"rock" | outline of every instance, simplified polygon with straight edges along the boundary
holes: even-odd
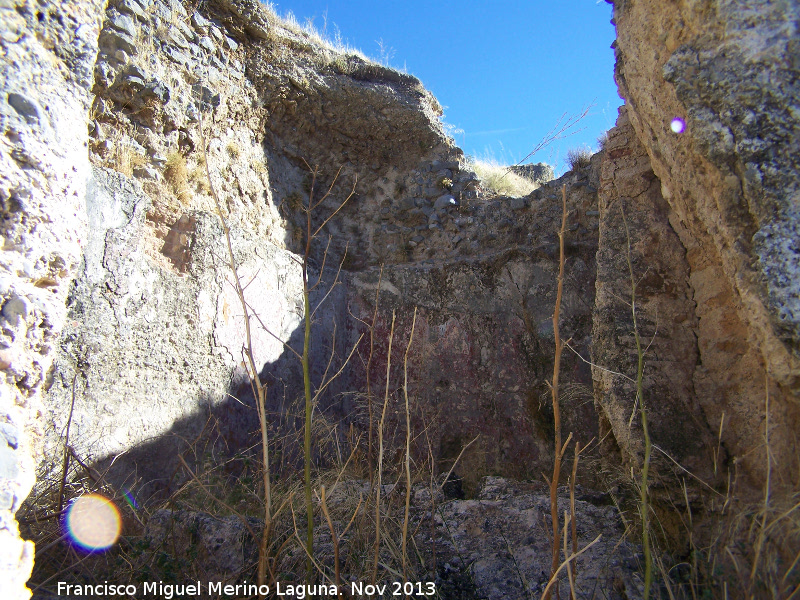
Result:
[[[199,46],[205,50],[210,53],[215,53],[217,49],[214,43],[211,38],[207,36],[203,36],[199,42]]]
[[[9,480],[15,480],[19,475],[20,471],[16,453],[6,445],[0,443],[0,479]]]
[[[11,492],[3,489],[0,493],[0,510],[9,510],[13,507],[14,501],[14,497]]]
[[[689,286],[697,307],[685,322],[685,334],[696,336],[699,367],[692,382],[711,430],[717,431],[724,412],[726,423],[721,442],[737,459],[737,467],[756,496],[764,486],[766,456],[751,449],[763,447],[764,373],[776,384],[770,387],[770,404],[776,415],[794,414],[800,392],[800,253],[794,240],[800,239],[800,213],[797,208],[800,113],[797,107],[798,7],[759,3],[744,11],[742,3],[722,4],[713,10],[671,9],[655,0],[614,4],[617,34],[615,79],[626,102],[632,128],[644,146],[668,207],[667,214],[686,254]],[[797,481],[800,468],[794,458],[796,420],[781,417],[772,422],[781,422],[770,434],[777,477]],[[673,119],[682,119],[686,126],[681,134],[671,129]]]
[[[445,194],[438,197],[434,203],[434,209],[442,209],[457,206],[458,204],[454,197],[449,194]]]
[[[416,206],[415,199],[407,197],[402,199],[398,203],[398,207],[401,211],[405,211],[410,210]]]
[[[220,0],[221,5],[239,17],[244,25],[245,29],[248,33],[256,38],[268,41],[270,28],[269,19],[265,13],[265,9],[258,0]]]
[[[34,99],[25,96],[19,93],[13,92],[7,93],[7,102],[14,110],[30,124],[38,124],[42,123],[43,111],[41,107]]]
[[[211,25],[209,28],[209,32],[211,36],[216,42],[221,44],[224,43],[224,39],[225,37],[217,26]]]
[[[113,85],[109,87],[108,93],[109,97],[126,104],[133,108],[139,108],[149,101],[154,100],[162,105],[167,103],[170,98],[170,90],[159,78],[150,78],[146,72],[137,65],[129,64],[117,78]]]
[[[211,24],[211,22],[204,17],[198,12],[194,12],[191,17],[191,23],[198,33],[202,35],[208,32],[208,29]]]
[[[186,53],[179,50],[170,46],[166,46],[163,51],[166,56],[173,62],[180,65],[184,66],[188,66],[191,61],[191,57]]]
[[[164,34],[162,39],[169,44],[175,46],[181,50],[185,51],[190,48],[190,43],[182,32],[175,26],[169,26]]]
[[[95,65],[94,72],[94,83],[102,88],[108,88],[113,82],[116,72],[107,62],[99,62]]]
[[[211,107],[217,108],[221,101],[221,95],[205,85],[200,84],[193,89],[193,92],[199,96],[201,104],[202,110],[210,110]]]
[[[526,203],[524,198],[511,198],[509,201],[509,207],[513,210],[520,210],[526,207]]]
[[[437,513],[436,540],[431,540],[429,534],[418,533],[417,547],[425,551],[435,543],[439,568],[436,574],[437,589],[447,597],[460,597],[461,592],[475,598],[503,598],[523,600],[541,595],[548,581],[551,557],[551,542],[548,534],[550,503],[548,494],[531,486],[496,477],[487,477],[482,480],[477,498],[473,500],[456,500],[440,504]],[[638,573],[641,549],[625,539],[625,529],[615,508],[611,506],[596,506],[584,501],[575,501],[579,548],[584,548],[600,536],[598,541],[588,549],[578,561],[575,585],[578,592],[606,594],[612,592],[631,599],[644,597]],[[563,515],[569,504],[565,492],[559,500],[559,512]],[[560,580],[561,589],[569,589],[565,573]]]
[[[148,21],[148,15],[144,6],[137,0],[119,0],[116,5],[117,9],[121,12],[134,17],[143,22]]]
[[[256,519],[251,518],[246,520],[246,525],[237,516],[217,517],[209,514],[189,511],[172,511],[163,509],[154,512],[148,520],[144,535],[150,548],[159,548],[165,546],[179,549],[177,555],[172,558],[177,561],[183,561],[194,568],[200,564],[209,581],[224,581],[242,572],[252,561],[257,559],[257,545],[251,538],[250,531],[262,532],[263,524]]]
[[[26,320],[31,310],[30,302],[23,297],[14,295],[4,303],[2,309],[2,315],[13,327],[17,327]]]
[[[183,20],[178,20],[175,25],[188,42],[195,42],[198,36],[189,24],[188,24]]]
[[[133,175],[138,178],[142,179],[146,179],[155,181],[161,178],[160,174],[153,168],[149,166],[144,166],[134,170]]]
[[[236,42],[231,38],[225,35],[224,40],[224,44],[225,48],[233,52],[235,52],[238,48],[238,43]]]
[[[84,200],[89,164],[87,148],[92,81],[104,4],[97,0],[76,3],[44,2],[40,3],[0,2],[0,116],[5,133],[0,151],[0,214],[3,223],[0,271],[4,319],[15,322],[17,327],[0,327],[0,446],[0,595],[7,600],[22,600],[31,597],[25,582],[30,578],[35,552],[33,542],[20,539],[15,515],[34,484],[37,464],[44,456],[42,438],[47,427],[42,396],[58,336],[63,326],[70,279],[79,266],[86,227]]]
[[[19,429],[10,423],[0,423],[0,438],[4,439],[6,445],[13,449],[17,449],[19,444]]]
[[[99,44],[101,49],[112,54],[118,50],[122,50],[131,55],[138,55],[138,48],[135,41],[135,38],[125,33],[120,32],[113,29],[105,29],[100,33]]]
[[[137,34],[137,28],[133,19],[128,15],[116,13],[110,16],[108,20],[109,25],[118,32],[124,34],[130,38],[135,39]]]

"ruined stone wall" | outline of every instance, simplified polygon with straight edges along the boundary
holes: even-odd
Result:
[[[65,299],[86,238],[86,217],[83,205],[90,164],[85,140],[93,66],[95,59],[102,2],[57,3],[5,0],[0,3],[0,130],[0,204],[3,245],[0,251],[0,365],[3,380],[0,389],[0,597],[14,599],[30,596],[25,584],[33,565],[34,544],[20,540],[14,515],[34,484],[36,462],[41,456],[43,386],[65,318]]]
[[[591,319],[598,223],[597,192],[601,155],[597,155],[590,167],[550,182],[523,199],[494,198],[441,207],[431,213],[436,219],[428,236],[421,236],[416,251],[430,258],[380,268],[374,267],[350,275],[351,312],[362,321],[370,324],[375,306],[375,291],[381,278],[376,338],[379,355],[370,372],[379,407],[383,402],[387,348],[392,312],[396,312],[398,332],[393,346],[395,370],[390,375],[390,390],[400,390],[403,381],[402,356],[408,343],[413,312],[417,309],[417,325],[409,355],[409,394],[413,399],[415,436],[425,432],[440,471],[446,472],[469,443],[454,472],[466,481],[466,492],[473,492],[482,476],[494,474],[534,479],[553,465],[553,420],[548,382],[552,379],[554,344],[552,323],[558,272],[558,232],[561,222],[561,187],[567,186],[568,228],[565,245],[567,255],[561,330],[577,353],[589,361],[591,341]],[[588,364],[566,349],[562,361],[563,405],[563,430],[585,445],[597,434],[597,420],[591,400],[591,378]],[[452,248],[439,242],[442,236],[458,236],[461,240]],[[356,372],[355,389],[365,390],[364,371]],[[392,397],[390,408],[403,414],[401,398]],[[367,356],[369,348],[362,343],[361,354]]]
[[[275,430],[293,430],[302,383],[296,358],[281,343],[301,349],[302,294],[298,256],[305,244],[303,203],[330,193],[311,218],[316,229],[355,188],[349,202],[322,229],[310,252],[312,274],[326,264],[328,276],[311,300],[322,300],[335,265],[343,260],[342,284],[315,316],[312,362],[318,382],[334,347],[336,370],[364,329],[358,321],[370,318],[380,264],[385,264],[386,301],[379,315],[378,346],[387,342],[391,307],[408,316],[420,305],[420,345],[413,371],[413,400],[426,420],[445,413],[430,430],[435,459],[445,465],[478,433],[481,437],[463,463],[473,486],[482,474],[536,475],[550,461],[552,429],[546,381],[552,370],[552,328],[561,184],[569,186],[568,281],[563,314],[576,350],[588,358],[597,228],[598,156],[591,167],[540,188],[527,198],[492,197],[461,162],[461,153],[442,132],[438,104],[416,79],[329,47],[308,33],[281,22],[263,6],[248,2],[206,2],[193,7],[157,0],[117,0],[105,12],[94,76],[89,143],[93,170],[86,201],[90,230],[83,261],[68,300],[68,319],[49,384],[48,447],[55,458],[72,408],[70,446],[87,461],[114,465],[110,478],[144,500],[165,491],[177,466],[176,455],[212,422],[229,451],[250,446],[258,429],[243,366],[241,312],[231,287],[224,239],[206,177],[200,126],[204,126],[212,181],[224,205],[248,301],[261,320],[254,322],[256,358],[268,387]],[[363,426],[364,350],[321,402],[319,414]],[[571,354],[564,362],[576,405],[565,426],[590,437],[597,424],[589,401],[589,365]],[[376,360],[374,381],[385,381]]]
[[[617,30],[616,79],[632,125],[647,152],[668,207],[667,218],[685,251],[690,294],[697,308],[685,323],[697,336],[697,364],[691,383],[711,429],[718,431],[722,420],[722,443],[734,460],[729,467],[739,473],[742,488],[761,489],[767,472],[764,446],[766,393],[770,398],[770,441],[774,462],[773,485],[796,490],[799,475],[797,430],[800,363],[800,270],[798,192],[800,173],[797,162],[800,125],[797,110],[798,87],[797,4],[786,2],[637,2],[621,0],[613,3]],[[669,126],[675,117],[686,121],[686,131],[676,135]]]

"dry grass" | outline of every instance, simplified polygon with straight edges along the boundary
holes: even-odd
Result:
[[[147,158],[128,145],[118,139],[114,146],[114,153],[112,159],[112,168],[117,171],[131,178],[135,170],[147,164]]]
[[[472,159],[468,165],[476,174],[480,180],[483,187],[494,194],[513,197],[519,197],[526,196],[539,187],[537,184],[515,173],[509,171],[507,166],[502,165],[494,159],[488,158],[486,159]]]
[[[591,163],[592,151],[587,147],[581,147],[568,150],[566,161],[569,168],[573,171],[588,167]]]
[[[60,464],[41,474],[35,492],[18,515],[26,537],[37,542],[37,558],[31,586],[40,593],[55,593],[55,581],[81,586],[91,582],[134,583],[139,589],[147,581],[182,584],[196,580],[207,581],[201,556],[204,551],[191,529],[175,520],[173,530],[147,529],[156,510],[211,515],[217,520],[232,516],[244,524],[243,555],[254,560],[237,573],[231,573],[229,582],[256,581],[256,555],[264,512],[262,463],[254,447],[226,458],[219,444],[222,434],[219,422],[211,416],[199,437],[188,441],[177,457],[181,465],[172,475],[170,484],[176,491],[166,500],[135,509],[125,501],[125,491],[107,483],[105,477],[73,459],[69,462],[65,501],[96,491],[112,499],[121,512],[125,531],[117,544],[109,552],[86,555],[75,549],[63,533],[58,516],[58,492],[61,479]],[[429,554],[416,546],[415,536],[425,521],[424,507],[408,510],[410,493],[426,486],[431,499],[441,495],[440,478],[433,476],[432,463],[416,447],[416,459],[407,460],[415,449],[406,450],[411,439],[419,440],[422,432],[397,431],[395,423],[388,427],[394,434],[385,438],[384,463],[374,466],[382,471],[385,484],[378,488],[370,485],[364,466],[365,439],[352,428],[343,437],[337,425],[320,414],[315,415],[313,433],[318,454],[311,485],[314,492],[314,568],[318,582],[372,580],[376,537],[380,537],[376,583],[388,583],[406,577],[409,581],[422,580],[429,569],[422,556]],[[267,555],[267,584],[301,582],[306,568],[305,539],[305,506],[302,471],[296,459],[301,455],[303,433],[302,429],[269,438],[273,455],[283,457],[275,465],[271,496],[275,507]],[[287,414],[270,416],[274,421],[297,422],[304,416],[301,401]],[[388,398],[392,407],[405,405],[404,390],[398,390]],[[165,539],[144,534],[148,531],[166,532]],[[411,423],[403,414],[397,423]],[[376,513],[380,522],[376,531]]]
[[[231,141],[226,146],[226,151],[234,160],[239,158],[242,152],[239,146],[235,142]]]
[[[173,191],[182,204],[186,205],[191,201],[192,193],[189,187],[189,174],[185,157],[179,151],[173,151],[168,155],[164,172],[164,178],[170,185]]]
[[[608,135],[608,131],[601,134],[597,139],[598,151],[604,151],[607,144],[609,138]]]
[[[261,3],[267,11],[267,15],[271,25],[270,34],[274,52],[279,56],[284,56],[284,50],[288,48],[313,54],[320,67],[331,66],[340,73],[349,74],[352,69],[350,58],[354,58],[368,62],[376,63],[380,62],[369,58],[359,49],[353,47],[346,43],[338,28],[334,25],[332,33],[328,31],[327,17],[323,14],[321,31],[315,24],[313,19],[307,19],[302,25],[291,11],[286,12],[283,16],[279,15],[272,3]]]

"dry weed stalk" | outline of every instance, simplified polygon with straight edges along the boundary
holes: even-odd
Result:
[[[392,343],[394,334],[396,312],[393,310],[388,346],[385,390],[384,401],[378,429],[379,445],[379,449],[377,471],[375,528],[374,558],[371,581],[373,585],[376,583],[380,549],[380,527],[381,523],[380,506],[382,478],[384,444],[383,431],[389,396],[390,375]]]
[[[372,322],[369,329],[370,333],[370,347],[366,370],[367,406],[368,404],[368,467],[370,486],[373,484],[373,425],[373,413],[371,389],[371,372],[370,372],[373,356],[374,334],[374,330],[378,312],[379,300],[383,269],[383,265],[381,265],[375,298],[375,306],[373,314]]]
[[[626,236],[626,257],[631,285],[631,299],[630,303],[637,356],[636,394],[634,402],[634,414],[638,402],[644,440],[644,453],[639,490],[640,494],[640,508],[642,523],[642,542],[645,558],[644,589],[644,600],[649,600],[652,577],[653,565],[650,538],[649,509],[649,482],[648,477],[652,446],[648,426],[647,413],[643,396],[643,379],[644,353],[639,332],[636,309],[636,296],[637,282],[634,274],[632,258],[630,233],[623,203],[621,201],[620,208]]]
[[[323,485],[320,492],[321,499],[320,500],[322,510],[330,530],[332,542],[334,550],[334,564],[335,584],[337,588],[339,597],[342,597],[341,590],[340,555],[340,549],[339,540],[346,535],[357,515],[362,503],[362,498],[359,494],[359,502],[350,520],[340,536],[337,536],[327,505],[326,494],[326,487]]]
[[[507,172],[511,172],[514,166],[520,166],[539,152],[556,141],[578,133],[585,128],[575,129],[575,126],[588,116],[589,112],[594,105],[594,101],[583,107],[580,114],[568,116],[566,112],[561,115],[554,125],[528,155],[511,167],[509,167]]]
[[[200,130],[201,144],[208,182],[218,215],[226,238],[229,260],[229,264],[233,277],[233,285],[242,307],[244,319],[246,336],[243,352],[246,356],[249,369],[249,375],[255,398],[261,434],[263,462],[263,479],[265,499],[265,505],[264,509],[265,521],[261,542],[259,546],[259,556],[257,580],[260,587],[266,581],[267,552],[272,525],[272,503],[270,481],[269,450],[268,432],[265,412],[266,408],[266,387],[260,382],[259,371],[256,367],[253,351],[249,307],[244,294],[244,289],[238,274],[231,238],[230,231],[222,210],[222,206],[212,180],[206,148],[202,117],[200,117]]]
[[[354,180],[352,189],[348,195],[330,215],[316,228],[312,228],[312,212],[329,198],[341,172],[340,167],[325,194],[315,202],[314,195],[316,181],[320,170],[305,163],[312,177],[307,206],[301,207],[306,216],[306,240],[302,263],[304,311],[304,340],[302,361],[305,402],[304,449],[304,468],[305,502],[307,517],[307,537],[306,542],[308,558],[307,571],[309,579],[312,574],[313,540],[313,513],[311,479],[311,430],[314,401],[331,380],[323,381],[312,400],[310,373],[310,354],[312,317],[319,305],[312,311],[310,305],[310,292],[320,284],[327,257],[327,246],[317,282],[313,286],[309,286],[308,267],[312,241],[316,238],[324,227],[344,206],[354,196],[357,180]],[[320,306],[337,282],[339,273],[338,271],[334,283],[320,303]],[[339,266],[339,272],[344,261],[344,256]]]
[[[764,544],[767,527],[767,520],[769,512],[770,500],[771,476],[771,454],[769,434],[770,420],[769,374],[767,370],[765,378],[765,448],[767,465],[766,466],[766,479],[764,493],[763,511],[760,529],[756,541],[756,548],[750,575],[749,587],[752,593],[753,586],[756,582],[755,577],[760,557]]]
[[[572,512],[564,511],[563,545],[564,557],[568,556],[569,552],[568,545],[568,528],[571,523],[574,531],[575,519],[574,506]],[[569,562],[567,562],[567,572],[570,591],[570,596],[571,600],[577,600],[575,588],[575,580],[576,574],[575,567]],[[577,543],[573,533],[573,555],[578,551],[576,550]]]
[[[578,552],[570,554],[555,571],[551,576],[541,598],[545,600],[550,597],[550,593],[553,586],[557,585],[558,575],[562,570],[566,568],[579,556],[588,550],[602,539],[602,534],[599,534],[595,539]]]
[[[553,377],[551,388],[555,438],[555,447],[553,473],[549,483],[553,542],[552,553],[551,576],[558,571],[560,550],[559,545],[559,520],[557,500],[557,490],[560,478],[561,462],[568,443],[571,437],[562,445],[559,399],[559,378],[561,357],[564,344],[560,338],[559,321],[563,290],[564,262],[565,262],[564,243],[567,216],[566,195],[566,187],[565,184],[562,188],[562,221],[559,233],[559,270],[556,301],[553,317],[553,324],[555,344],[555,353]],[[548,585],[548,593],[543,597],[547,600],[550,598]],[[558,588],[556,582],[556,593],[558,596]]]
[[[416,321],[417,310],[415,306],[414,312],[409,340],[404,357],[404,376],[403,391],[405,403],[406,423],[405,468],[406,482],[405,508],[402,533],[402,558],[403,576],[404,582],[407,581],[407,564],[408,560],[407,551],[408,527],[409,517],[411,486],[410,457],[411,427],[408,394],[408,375],[407,371],[408,355],[412,344]]]

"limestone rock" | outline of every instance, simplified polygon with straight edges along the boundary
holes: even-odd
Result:
[[[0,301],[3,307],[0,407],[2,465],[0,475],[0,596],[13,600],[27,598],[31,594],[25,586],[33,564],[34,543],[20,540],[14,515],[34,484],[34,468],[41,451],[42,423],[36,418],[42,411],[42,384],[51,365],[53,345],[63,326],[69,282],[79,262],[86,231],[86,217],[82,210],[89,160],[85,145],[90,101],[89,83],[97,51],[98,25],[102,2],[65,3],[19,1],[0,3],[0,71],[0,119],[4,129],[0,141],[0,200],[4,242],[0,257]]]
[[[548,582],[552,555],[549,494],[542,489],[496,477],[488,477],[482,480],[479,494],[475,500],[455,500],[442,504],[435,513],[436,535],[435,545],[425,534],[419,534],[418,547],[425,549],[436,548],[438,569],[435,582],[444,597],[500,598],[521,599],[540,596]],[[575,506],[579,548],[583,548],[599,536],[600,540],[577,561],[576,590],[580,593],[600,592],[611,598],[642,598],[643,590],[637,574],[640,549],[627,541],[622,541],[623,529],[614,506],[597,506],[579,499]],[[568,494],[559,499],[559,509],[563,519],[564,510],[568,510]],[[565,576],[559,579],[562,595],[569,585]]]
[[[800,178],[796,157],[800,151],[797,75],[797,40],[798,6],[794,3],[756,3],[743,0],[730,3],[696,3],[678,7],[655,1],[613,3],[617,31],[616,80],[628,107],[631,124],[646,149],[669,207],[668,219],[685,249],[696,307],[699,368],[693,382],[712,428],[718,430],[723,411],[728,420],[723,441],[747,473],[754,491],[763,485],[765,455],[752,449],[762,447],[765,377],[772,400],[772,423],[781,423],[772,434],[775,463],[785,470],[784,481],[798,479],[796,428],[800,390],[800,261],[800,217],[797,201]],[[675,117],[686,121],[685,133],[674,134],[669,125]]]
[[[714,456],[707,453],[717,446],[705,416],[710,413],[709,400],[700,396],[694,384],[698,369],[699,353],[697,342],[698,312],[685,250],[668,219],[669,209],[644,148],[631,128],[626,107],[621,107],[617,125],[609,131],[602,166],[599,199],[600,235],[597,259],[597,275],[592,348],[595,397],[599,411],[600,435],[605,441],[604,456],[612,473],[614,464],[624,464],[623,471],[640,468],[644,447],[635,385],[638,359],[631,305],[635,286],[636,323],[644,359],[643,401],[648,413],[649,432],[653,442],[675,461],[710,485],[723,484],[714,474]],[[659,489],[679,490],[685,474],[660,452],[653,456],[654,502],[663,502],[662,510],[672,511],[672,503],[667,497],[659,497]],[[700,492],[693,483],[687,482],[695,500]],[[728,459],[722,451],[716,459],[723,465]],[[682,531],[672,531],[671,535],[679,538]]]

